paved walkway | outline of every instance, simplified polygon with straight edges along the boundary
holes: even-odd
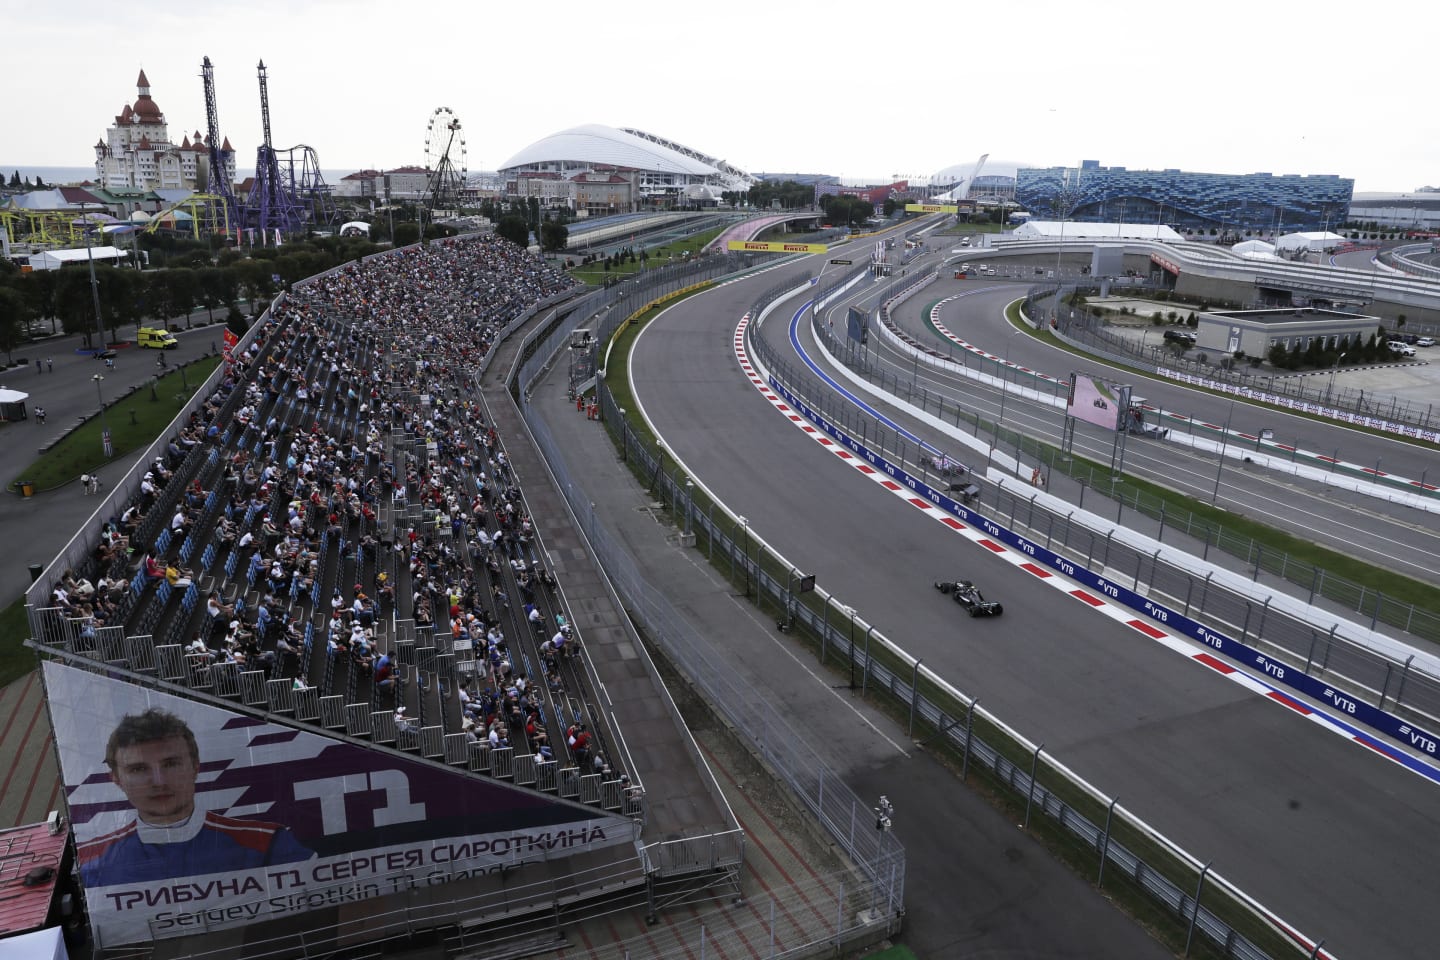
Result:
[[[599,521],[628,548],[648,583],[662,592],[701,635],[713,639],[717,659],[733,669],[737,680],[765,691],[792,727],[866,804],[885,793],[895,805],[895,831],[907,849],[906,918],[901,940],[922,958],[1108,956],[1158,960],[1170,954],[1091,886],[1074,875],[979,794],[959,784],[953,773],[907,736],[905,729],[847,686],[845,675],[822,669],[802,646],[774,630],[774,618],[760,613],[695,550],[681,545],[677,529],[656,517],[650,494],[620,461],[600,422],[587,420],[567,398],[566,368],[558,363],[531,395]],[[765,871],[775,852],[744,809],[753,785],[742,782],[726,787],[752,843],[746,864],[751,871]],[[730,303],[737,306],[776,281],[771,275],[731,286]],[[699,309],[715,311],[717,330],[728,331],[738,317],[721,306],[723,294],[713,292]],[[695,731],[703,746],[710,742],[704,730]],[[516,439],[506,434],[507,447],[513,451]]]
[[[101,375],[100,394],[107,401],[107,416],[124,417],[125,401],[110,407],[117,397],[146,382],[158,372],[154,364],[161,351],[131,347],[118,351],[114,369],[107,369],[102,361],[75,352],[84,345],[80,336],[67,336],[31,344],[15,352],[28,358],[52,358],[54,371],[37,374],[34,365],[0,372],[0,386],[28,393],[27,410],[39,405],[47,412],[44,426],[34,420],[0,423],[0,485],[8,485],[38,456],[39,447],[54,440],[83,417],[95,415],[98,404],[95,375]],[[28,499],[8,492],[0,493],[0,533],[7,548],[0,551],[0,607],[10,603],[29,587],[28,564],[52,561],[99,502],[86,497],[76,477],[71,483]],[[168,370],[201,357],[220,347],[223,326],[215,325],[191,331],[175,330],[180,346],[165,352]],[[143,450],[110,462],[98,471],[107,490],[130,469]]]

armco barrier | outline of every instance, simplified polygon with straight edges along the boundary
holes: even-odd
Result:
[[[1119,504],[1160,522],[1159,538],[1198,535],[1208,556],[1212,532],[1216,547],[1245,563],[1243,576],[1217,565],[1202,581],[1189,554],[1107,521],[1071,523],[1085,512],[1059,507],[1055,500],[1024,486],[1022,494],[1011,494],[1004,481],[997,482],[1002,496],[987,501],[993,516],[1002,516],[1001,503],[1009,496],[1012,527],[1019,507],[1027,512],[1023,525],[1036,532],[1038,512],[1047,546],[1059,527],[1064,549],[1091,557],[1099,536],[1105,552],[1100,567],[1117,568],[1110,558],[1112,546],[1132,554],[1132,562],[1151,562],[1152,594],[1184,599],[1188,615],[1192,589],[1200,587],[1201,620],[1240,625],[1240,642],[1247,641],[1250,611],[1259,610],[1261,620],[1254,634],[1279,655],[1334,677],[1339,688],[1381,707],[1391,700],[1391,713],[1433,728],[1440,720],[1440,673],[1436,673],[1435,658],[1386,635],[1373,633],[1378,619],[1425,639],[1435,634],[1435,619],[1424,611],[1381,601],[1379,591],[1369,590],[1373,610],[1365,610],[1366,589],[1277,551],[1268,551],[1248,538],[1234,538],[1208,521],[1201,521],[1199,535],[1192,531],[1193,515],[1171,515],[1167,526],[1163,501],[1142,504],[1138,491],[1134,502]],[[947,416],[943,396],[923,394],[891,374],[890,382],[874,383],[869,372],[835,344],[833,334],[820,324],[813,324],[821,349],[850,379],[902,406],[920,404],[915,416],[948,433],[965,418],[977,435],[951,434],[982,454],[992,445],[979,440],[981,417],[956,405],[954,418]],[[754,351],[785,382],[789,365],[758,337]],[[831,418],[853,434],[862,433],[843,398],[828,411]],[[1261,570],[1301,588],[1294,596],[1257,585]],[[1064,468],[1043,444],[1024,444],[1048,472]],[[1317,596],[1363,616],[1359,622],[1312,605]],[[998,378],[967,368],[964,375],[990,383]],[[995,463],[1004,465],[1009,456],[996,446]],[[822,406],[831,401],[831,392],[816,394]],[[914,345],[896,340],[897,347],[914,351]],[[901,466],[909,460],[903,453],[897,458]],[[1283,619],[1266,621],[1274,613]]]
[[[990,536],[1091,589],[1153,621],[1207,645],[1233,661],[1259,670],[1267,682],[1284,684],[1302,694],[1332,705],[1336,710],[1403,745],[1435,756],[1440,748],[1440,735],[1419,727],[1306,674],[1303,670],[1259,651],[1172,608],[1153,601],[1085,567],[1082,561],[1072,560],[1010,530],[943,493],[853,438],[772,375],[768,384],[808,420],[866,462],[961,521],[983,530]],[[1440,771],[1355,730],[1354,735],[1399,763],[1440,783]]]
[[[1080,840],[1099,859],[1099,882],[1116,869],[1160,903],[1176,922],[1204,935],[1228,956],[1254,960],[1283,953],[1263,951],[1236,928],[1243,923],[1261,923],[1310,958],[1331,956],[1205,865],[1048,756],[983,708],[873,629],[817,582],[813,594],[824,613],[800,603],[784,575],[772,576],[770,570],[794,570],[786,558],[776,555],[751,532],[742,543],[736,536],[736,516],[722,506],[701,506],[693,502],[684,471],[669,451],[657,449],[632,430],[601,379],[596,386],[604,424],[618,432],[624,458],[651,479],[653,495],[695,528],[696,548],[707,552],[711,564],[743,569],[753,581],[761,601],[792,613],[797,628],[818,638],[820,661],[837,655],[852,663],[860,689],[881,688],[910,708],[913,721],[927,726],[930,738],[943,740],[969,763],[987,768],[1017,796]],[[989,723],[1028,757],[1022,767],[983,739],[973,722]],[[560,484],[577,515],[595,525],[581,471],[573,482]],[[859,273],[816,288],[820,298],[863,276]],[[943,690],[942,700],[931,700],[918,688],[920,679]],[[1059,777],[1068,800],[1040,780],[1052,773]],[[870,655],[872,647],[899,661],[898,671]],[[798,288],[792,282],[769,291],[771,299]],[[1209,905],[1197,904],[1196,893],[1203,888]],[[547,448],[547,457],[564,453]]]
[[[1188,873],[1189,881],[1204,889],[1206,876],[1243,913],[1262,920],[1310,958],[1332,956],[1190,855],[1049,757],[1044,762],[1103,812],[1103,827],[1039,782],[1035,774],[1042,751],[963,694],[850,613],[850,633],[829,623],[829,607],[836,601],[817,583],[814,591],[826,605],[824,617],[793,601],[790,584],[769,579],[758,560],[753,568],[758,591],[770,593],[820,638],[822,663],[828,646],[861,671],[861,690],[873,677],[876,685],[910,705],[913,721],[919,718],[965,757],[962,771],[972,758],[990,769],[1011,789],[1082,841],[1100,857],[1100,880],[1108,863],[1114,865],[1194,931],[1201,931],[1229,957],[1270,957],[1235,928],[1239,914],[1229,911],[1230,922],[1200,904],[1165,871],[1115,837],[1122,826],[1165,853],[1161,856]],[[765,376],[771,388],[846,447],[880,466],[884,458],[870,459],[871,454],[774,377]],[[749,545],[737,545],[714,519],[687,509],[711,544],[711,561],[717,549],[750,568]],[[973,732],[975,717],[983,717],[1032,756],[1030,774]],[[954,515],[988,531],[1002,527],[898,471],[887,472],[937,505],[947,502]],[[921,677],[945,690],[958,703],[958,715],[925,698],[916,683]],[[871,642],[898,657],[909,675],[898,675],[870,656]],[[630,434],[614,405],[602,403],[607,422]],[[782,569],[793,569],[788,559],[776,557]],[[856,646],[863,631],[864,652]],[[678,509],[678,492],[670,492]]]

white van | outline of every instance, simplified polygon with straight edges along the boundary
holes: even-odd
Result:
[[[1388,341],[1388,346],[1391,351],[1401,356],[1412,357],[1416,355],[1415,348],[1401,341]]]

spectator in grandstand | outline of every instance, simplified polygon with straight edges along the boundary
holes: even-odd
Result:
[[[152,581],[166,579],[166,568],[154,557],[153,553],[147,552],[144,557],[142,563],[142,568],[147,579]]]
[[[216,619],[233,619],[235,615],[235,608],[233,603],[226,603],[218,592],[211,592],[207,599],[207,615]]]
[[[376,689],[388,691],[393,690],[395,681],[393,661],[388,653],[379,656],[374,665],[374,685]]]
[[[195,800],[200,758],[195,736],[183,719],[156,707],[123,718],[109,738],[104,756],[112,781],[120,788],[136,815],[124,827],[79,844],[77,854],[81,875],[87,887],[148,883],[203,874],[224,873],[307,860],[315,855],[279,823],[229,817],[198,809]]]
[[[178,589],[188,588],[194,581],[194,574],[190,569],[182,567],[176,561],[172,561],[166,566],[165,578],[170,585]]]

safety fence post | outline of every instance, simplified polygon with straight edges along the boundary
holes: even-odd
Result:
[[[1118,798],[1113,798],[1107,809],[1107,814],[1101,840],[1100,861],[1097,879],[1097,888],[1103,888],[1103,877],[1108,856],[1108,849],[1110,838],[1110,831],[1114,809],[1118,802]]]
[[[1027,803],[1023,825],[1023,829],[1028,829],[1036,782],[1036,774],[1039,756],[1045,746],[1041,744],[1036,749],[1032,757],[1032,763],[1027,794]]]
[[[1207,874],[1212,864],[1207,862],[1201,872],[1194,897],[1192,910],[1187,932],[1187,936],[1184,956],[1189,957],[1191,944],[1200,906],[1200,899]]]
[[[968,771],[968,761],[970,756],[973,733],[973,722],[974,712],[979,700],[976,698],[971,700],[967,713],[965,741],[962,759],[962,783],[966,782]]]
[[[916,705],[918,698],[918,672],[923,659],[916,661],[912,673],[909,723],[907,736],[913,736],[913,728]]]

